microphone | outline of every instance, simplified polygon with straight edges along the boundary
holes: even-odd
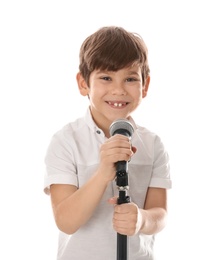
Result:
[[[117,200],[117,204],[129,203],[130,201],[130,197],[126,195],[126,190],[128,190],[128,162],[124,161],[120,161],[116,162],[116,180],[117,186],[119,190],[119,196]],[[132,135],[134,132],[134,128],[130,122],[126,119],[118,119],[111,124],[109,130],[110,136],[117,134],[125,135],[131,139]],[[127,259],[128,252],[127,247],[128,241],[127,243],[128,237],[117,232],[117,260],[126,259]]]
[[[119,119],[117,120],[116,120],[111,124],[109,129],[110,135],[111,136],[118,134],[124,135],[130,138],[131,140],[132,135],[134,132],[134,128],[132,124],[126,119]],[[126,161],[120,161],[116,162],[116,169],[117,181],[117,185],[120,187],[124,187],[128,185],[127,172],[128,174],[128,162]]]

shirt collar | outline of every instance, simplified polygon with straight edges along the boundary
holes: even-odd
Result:
[[[96,132],[98,129],[98,128],[92,118],[91,111],[90,113],[90,108],[88,107],[84,118],[85,122],[91,130],[92,132]]]
[[[85,122],[91,130],[93,132],[102,132],[102,130],[98,127],[97,126],[94,121],[91,114],[90,107],[88,107],[84,118],[85,120]],[[128,119],[130,121],[134,128],[134,130],[138,130],[136,129],[138,128],[134,120],[130,115]]]

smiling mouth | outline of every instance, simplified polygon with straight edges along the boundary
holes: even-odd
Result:
[[[120,108],[124,107],[129,103],[125,102],[118,102],[120,101],[116,102],[108,101],[107,103],[112,107],[118,108],[116,107]]]

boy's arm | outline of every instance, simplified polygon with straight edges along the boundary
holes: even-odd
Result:
[[[167,193],[166,189],[160,188],[153,188],[149,187],[148,190],[144,209],[140,209],[141,219],[142,217],[140,232],[148,235],[157,233],[159,232],[165,227],[167,215]]]
[[[109,182],[111,182],[115,177],[116,172],[115,167],[115,162],[124,160],[128,161],[133,154],[132,148],[128,137],[121,135],[115,135],[110,138],[101,146],[100,151],[100,163],[97,170],[94,174],[83,186],[78,189],[77,187],[73,185],[55,184],[51,185],[50,189],[51,199],[53,210],[55,220],[58,228],[62,231],[68,234],[71,234],[75,232],[83,225],[89,220],[100,201],[105,190]]]
[[[107,182],[101,177],[102,176],[97,174],[91,178],[84,186],[79,189],[76,186],[63,184],[55,184],[51,185],[50,190],[51,196],[51,200],[55,221],[58,228],[65,233],[70,234],[76,232],[78,228],[82,225],[86,223],[91,216],[94,210],[98,204],[107,186]]]

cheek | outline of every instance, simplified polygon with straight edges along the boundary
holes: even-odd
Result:
[[[143,95],[143,93],[142,88],[138,88],[138,90],[137,90],[133,93],[133,97],[137,100],[142,99]]]
[[[99,102],[100,100],[103,96],[103,95],[102,91],[101,91],[96,88],[94,89],[90,89],[89,93],[89,97],[91,101],[95,102]]]
[[[137,104],[141,103],[142,99],[144,98],[144,94],[142,90],[143,89],[139,90],[138,94],[137,92],[135,96],[136,103],[139,103]]]
[[[94,98],[98,96],[99,97],[103,96],[106,92],[106,89],[104,87],[96,85],[95,87],[91,87],[90,90],[90,96],[91,94]]]

